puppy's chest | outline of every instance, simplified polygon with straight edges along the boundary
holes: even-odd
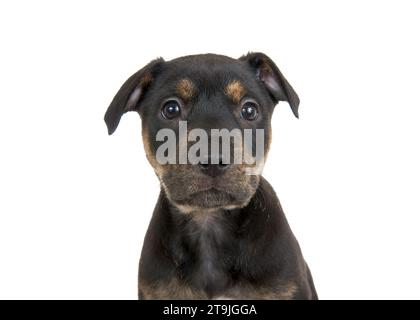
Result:
[[[292,299],[297,288],[294,284],[289,282],[277,283],[272,282],[270,286],[266,287],[248,279],[249,270],[245,271],[247,266],[240,262],[245,247],[237,245],[239,241],[230,235],[224,235],[214,231],[206,232],[197,235],[196,244],[196,251],[190,252],[195,258],[188,257],[188,261],[192,262],[190,268],[185,269],[186,273],[184,273],[182,278],[186,281],[184,290],[191,293],[190,299],[210,299],[217,300],[221,299],[225,300],[230,299]]]
[[[249,243],[240,228],[230,219],[226,221],[222,216],[204,216],[202,220],[192,221],[178,228],[177,237],[173,238],[170,244],[171,254],[173,261],[172,270],[167,270],[171,276],[166,282],[143,288],[145,298],[172,299],[289,299],[293,297],[296,289],[294,283],[277,279],[270,280],[268,287],[265,281],[259,281],[262,277],[266,279],[271,275],[256,273],[252,268],[252,261],[261,259],[254,249],[253,243]]]

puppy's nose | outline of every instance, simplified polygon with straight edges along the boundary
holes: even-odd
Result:
[[[213,159],[213,164],[210,157],[207,162],[208,163],[199,163],[200,170],[204,173],[212,177],[215,177],[223,174],[230,165],[231,164],[224,164],[222,160],[222,159],[221,155],[215,162]]]

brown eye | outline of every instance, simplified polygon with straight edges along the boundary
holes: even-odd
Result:
[[[256,103],[251,101],[247,101],[242,105],[241,114],[242,118],[246,120],[251,121],[256,120],[258,116],[258,107]]]
[[[166,102],[165,102],[162,108],[162,110],[161,112],[163,117],[166,119],[170,120],[180,116],[181,110],[181,108],[179,102],[175,100],[170,100]]]

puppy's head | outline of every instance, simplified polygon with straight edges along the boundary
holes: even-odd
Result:
[[[166,62],[162,59],[154,60],[129,78],[120,89],[114,98],[105,115],[105,120],[110,135],[115,131],[122,115],[129,111],[138,111],[142,120],[142,134],[147,157],[154,169],[169,200],[182,211],[186,212],[205,209],[231,209],[245,206],[253,196],[258,186],[260,170],[253,174],[246,171],[256,164],[243,159],[246,155],[257,158],[258,150],[262,150],[263,160],[267,153],[271,138],[271,117],[274,107],[278,101],[288,101],[295,116],[298,117],[299,98],[291,86],[270,58],[261,53],[251,53],[236,59],[212,54],[188,56]],[[241,161],[236,158],[237,154],[241,156]]]

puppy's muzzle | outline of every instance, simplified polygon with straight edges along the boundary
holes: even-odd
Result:
[[[220,155],[216,157],[209,157],[207,161],[203,161],[198,164],[198,166],[201,171],[202,172],[208,176],[213,177],[217,177],[222,175],[227,171],[230,166],[230,164],[226,162],[228,161],[223,161],[223,157]]]

